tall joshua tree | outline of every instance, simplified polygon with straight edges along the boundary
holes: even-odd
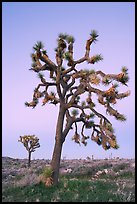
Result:
[[[23,135],[25,136],[20,136],[20,139],[18,141],[22,143],[28,152],[28,167],[32,166],[31,165],[31,156],[32,152],[33,152],[37,149],[35,148],[39,148],[40,146],[38,137],[37,137],[34,135]]]
[[[33,62],[32,66],[30,69],[37,73],[41,81],[34,90],[33,99],[31,102],[26,102],[25,105],[29,107],[35,108],[41,97],[43,98],[42,103],[43,107],[47,103],[58,105],[59,110],[56,128],[55,143],[53,154],[51,162],[51,167],[53,172],[52,177],[53,184],[58,184],[59,171],[62,148],[64,142],[70,130],[74,130],[74,134],[72,138],[76,143],[86,145],[88,140],[91,139],[106,150],[112,148],[118,149],[118,146],[112,125],[108,118],[96,110],[94,99],[97,96],[98,103],[106,109],[106,114],[110,115],[121,121],[125,121],[126,120],[125,116],[117,111],[113,106],[118,100],[129,96],[130,91],[119,93],[118,88],[119,84],[127,86],[127,83],[129,79],[128,74],[128,70],[126,67],[122,67],[120,73],[112,74],[107,74],[100,70],[86,69],[78,69],[78,65],[82,64],[83,62],[87,62],[89,65],[97,63],[103,59],[101,55],[102,54],[90,56],[90,51],[92,44],[96,42],[99,34],[94,30],[92,30],[86,43],[84,56],[79,59],[75,60],[73,56],[74,48],[73,50],[74,41],[74,37],[67,34],[59,34],[57,41],[57,47],[55,50],[55,62],[52,61],[47,54],[47,52],[44,48],[42,42],[37,42],[33,48],[35,52],[31,55]],[[49,78],[47,80],[42,73],[44,71],[49,72]],[[86,128],[90,129],[90,136],[85,135],[85,131]],[[106,87],[105,91],[100,89],[101,85]],[[51,89],[56,91],[50,91]],[[78,128],[78,123],[80,124]]]

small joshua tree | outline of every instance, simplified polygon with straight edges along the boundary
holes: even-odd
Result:
[[[122,67],[120,73],[105,74],[102,70],[86,69],[79,69],[77,66],[85,62],[92,66],[96,63],[103,60],[101,54],[90,56],[90,51],[92,44],[96,42],[99,34],[94,30],[92,30],[88,39],[86,42],[84,56],[76,60],[75,60],[73,55],[74,51],[73,47],[74,43],[74,37],[67,34],[59,34],[57,41],[57,47],[55,50],[55,63],[50,59],[46,51],[42,42],[37,42],[33,48],[35,52],[31,55],[33,62],[32,67],[29,69],[37,73],[41,81],[34,90],[32,102],[25,102],[25,106],[35,108],[37,105],[40,98],[43,98],[42,102],[42,106],[48,103],[58,105],[59,111],[56,128],[55,143],[51,164],[53,174],[52,175],[53,184],[58,184],[60,161],[63,144],[70,130],[74,130],[74,134],[72,138],[76,143],[86,145],[88,140],[90,139],[107,150],[111,148],[117,149],[118,145],[112,124],[108,118],[97,110],[96,105],[94,100],[96,95],[98,103],[106,110],[106,115],[109,115],[120,121],[125,121],[126,117],[117,111],[113,106],[120,100],[130,95],[130,90],[120,94],[118,90],[118,85],[126,85],[129,79],[128,74],[128,70],[126,67]],[[49,72],[49,77],[44,78],[43,71]],[[90,129],[90,135],[85,134],[85,129]],[[107,90],[100,89],[104,85]],[[78,128],[78,123],[81,124],[81,128]]]
[[[35,135],[23,135],[25,136],[20,136],[20,139],[18,141],[22,143],[28,152],[28,167],[32,166],[31,165],[31,153],[35,151],[35,149],[40,147],[39,140]]]

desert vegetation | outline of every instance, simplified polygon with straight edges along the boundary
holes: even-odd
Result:
[[[32,166],[31,165],[31,156],[32,152],[33,152],[37,149],[35,148],[39,148],[40,147],[39,138],[34,135],[23,135],[25,136],[20,136],[20,139],[18,141],[22,143],[27,151],[28,153],[28,167]]]
[[[59,33],[57,40],[57,46],[55,49],[55,62],[51,60],[43,43],[39,40],[33,47],[33,52],[31,55],[32,62],[30,70],[38,74],[40,82],[34,89],[32,98],[30,102],[26,101],[24,106],[34,108],[41,102],[44,107],[47,103],[58,106],[58,114],[56,126],[55,141],[51,162],[52,173],[50,180],[52,185],[57,185],[59,180],[59,173],[62,150],[63,145],[69,132],[73,130],[72,139],[75,143],[84,145],[86,146],[88,141],[91,140],[95,142],[105,150],[112,148],[117,150],[119,147],[113,126],[107,115],[113,116],[117,120],[122,121],[126,121],[126,116],[120,113],[114,106],[118,101],[130,95],[130,89],[125,92],[120,92],[118,87],[121,85],[128,86],[129,77],[128,72],[128,68],[122,65],[120,73],[112,73],[108,74],[101,70],[96,70],[90,67],[103,60],[102,54],[91,55],[91,49],[93,44],[98,41],[99,36],[97,30],[92,30],[85,44],[84,51],[81,58],[77,59],[74,59],[74,48],[75,39],[73,36],[66,33]],[[101,113],[97,110],[94,96],[96,97],[97,101],[104,110],[105,108],[106,116]],[[86,62],[88,68],[81,68],[78,66]],[[91,129],[90,135],[87,135],[86,129]],[[48,77],[41,72],[48,72]],[[103,85],[105,89],[104,91]]]
[[[31,160],[31,167],[28,168],[27,159],[17,159],[6,157],[2,157],[2,202],[135,202],[135,159],[101,159],[93,160],[89,158],[83,159],[62,159],[60,165],[60,171],[59,182],[57,186],[49,185],[51,186],[46,186],[41,178],[45,174],[47,177],[51,173],[49,169],[50,165],[50,160],[42,159]]]

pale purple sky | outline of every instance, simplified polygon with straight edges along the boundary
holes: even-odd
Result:
[[[32,99],[33,90],[40,81],[35,73],[28,70],[31,66],[31,60],[30,55],[33,51],[32,47],[39,40],[43,42],[50,58],[55,62],[54,48],[56,47],[56,40],[59,33],[67,33],[74,36],[76,40],[74,45],[75,59],[82,57],[84,53],[85,43],[89,36],[91,30],[95,29],[99,32],[98,42],[93,45],[91,55],[96,54],[102,54],[104,60],[91,67],[94,69],[101,70],[107,73],[119,73],[122,66],[126,66],[129,70],[129,75],[130,79],[127,87],[119,87],[119,91],[124,91],[131,90],[131,95],[127,98],[118,101],[117,109],[127,117],[127,122],[122,122],[116,121],[113,117],[109,118],[113,124],[118,143],[120,147],[118,150],[104,150],[90,139],[86,147],[82,145],[80,146],[71,141],[72,131],[69,134],[63,147],[62,157],[71,158],[84,158],[93,156],[96,158],[108,158],[112,152],[112,157],[135,158],[135,3],[133,2],[43,2],[3,2],[2,5],[2,156],[7,156],[17,158],[27,158],[27,153],[22,144],[18,142],[19,136],[26,134],[34,134],[39,137],[40,141],[41,147],[32,154],[33,159],[39,158],[51,159],[54,145],[55,131],[58,108],[51,105],[43,106],[39,105],[34,109],[25,107],[24,102]]]

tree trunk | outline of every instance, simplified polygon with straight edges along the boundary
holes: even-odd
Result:
[[[56,185],[58,184],[59,172],[60,164],[61,156],[63,141],[62,137],[63,125],[65,113],[65,108],[60,105],[60,107],[57,123],[56,131],[55,144],[52,158],[51,163],[51,167],[53,171],[52,178],[53,180],[53,184]]]
[[[28,167],[32,166],[31,165],[31,151],[27,152],[29,153],[28,160]]]

